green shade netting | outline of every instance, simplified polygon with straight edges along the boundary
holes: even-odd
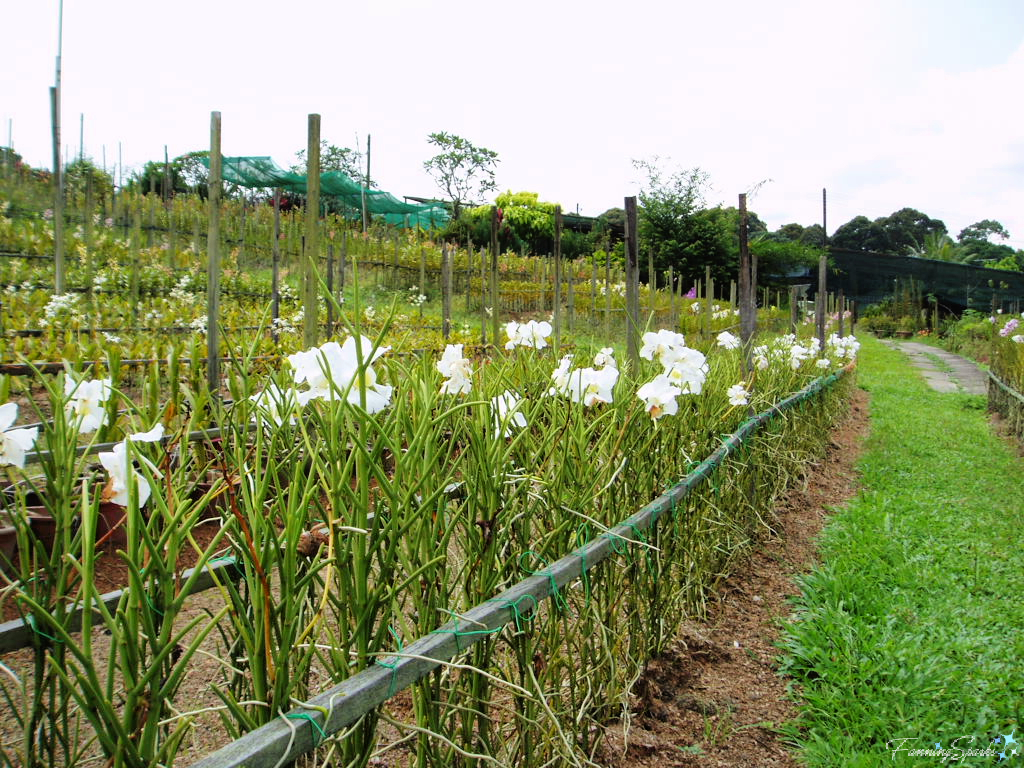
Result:
[[[1024,300],[1024,273],[914,257],[854,251],[832,248],[829,253],[832,268],[828,278],[830,291],[843,289],[846,297],[863,304],[879,303],[896,292],[897,281],[905,285],[912,279],[920,285],[923,293],[934,295],[942,306],[959,311],[970,308],[986,311],[1005,302]]]
[[[447,222],[449,214],[445,207],[434,204],[418,204],[406,203],[386,192],[364,187],[343,173],[336,171],[321,173],[321,194],[336,198],[342,205],[357,211],[362,211],[364,193],[366,209],[371,215],[384,217],[389,223],[402,227],[406,226],[437,227]],[[286,171],[277,166],[270,157],[251,156],[247,157],[222,157],[222,177],[225,182],[248,188],[278,188],[300,194],[306,194],[306,175]],[[204,164],[208,165],[208,160],[204,159]]]

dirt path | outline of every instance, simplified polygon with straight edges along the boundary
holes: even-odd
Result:
[[[643,706],[638,701],[628,729],[619,723],[609,729],[603,764],[611,768],[685,767],[746,768],[797,766],[775,728],[796,716],[796,708],[786,697],[787,682],[775,674],[777,620],[790,614],[786,600],[796,592],[793,578],[815,562],[815,541],[831,508],[854,495],[857,485],[854,466],[868,428],[868,397],[858,389],[847,421],[834,431],[827,457],[810,472],[803,486],[792,490],[777,509],[776,535],[759,544],[749,560],[719,590],[705,622],[694,622],[684,627],[671,652],[651,663],[645,684],[655,694]]]

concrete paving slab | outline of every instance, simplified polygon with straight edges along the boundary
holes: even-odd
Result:
[[[908,356],[912,365],[921,371],[929,386],[939,392],[952,392],[961,391],[971,394],[985,395],[987,391],[987,376],[975,363],[963,357],[939,348],[917,342],[905,341],[883,340],[890,347],[899,350]]]

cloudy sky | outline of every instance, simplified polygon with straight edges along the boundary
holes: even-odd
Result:
[[[751,206],[773,229],[792,220],[807,225],[821,221],[821,189],[828,188],[830,231],[859,213],[875,219],[908,205],[944,221],[952,234],[980,219],[998,219],[1010,230],[1013,247],[1024,248],[1024,8],[1023,0],[780,0],[587,2],[370,0],[362,3],[240,0],[65,0],[63,50],[63,139],[72,155],[78,154],[80,114],[84,114],[84,150],[98,162],[117,163],[119,142],[126,170],[149,160],[209,147],[210,111],[223,114],[223,150],[226,155],[269,155],[285,166],[306,143],[307,113],[321,113],[323,138],[344,147],[372,136],[372,174],[381,187],[399,196],[438,194],[421,165],[433,153],[425,138],[431,131],[450,131],[499,152],[499,187],[535,191],[568,209],[595,216],[640,189],[631,159],[661,156],[674,168],[701,167],[712,178],[711,203],[735,204],[737,194],[757,187]],[[0,144],[11,127],[14,147],[34,166],[51,165],[48,89],[54,82],[58,0],[2,0],[7,74],[0,82]]]

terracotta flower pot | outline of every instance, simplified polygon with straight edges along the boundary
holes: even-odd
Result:
[[[98,514],[96,528],[96,546],[109,545],[114,547],[127,545],[126,508],[111,502],[101,502],[98,507]]]

